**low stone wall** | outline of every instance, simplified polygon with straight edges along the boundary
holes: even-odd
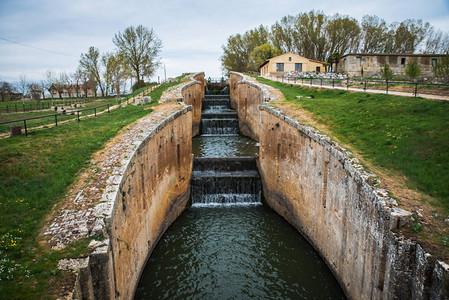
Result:
[[[200,131],[201,116],[202,106],[202,101],[205,95],[205,88],[206,82],[204,78],[204,72],[199,72],[201,73],[196,73],[190,76],[189,80],[166,91],[162,96],[160,100],[161,103],[184,102],[184,103],[192,106],[193,110],[193,117],[192,126],[193,136],[199,135]]]
[[[233,100],[238,107],[240,115],[255,114],[251,117],[245,117],[244,130],[260,141],[259,170],[262,177],[264,197],[267,204],[284,217],[310,241],[322,256],[339,281],[347,296],[352,299],[444,299],[447,295],[445,291],[448,266],[434,259],[417,244],[395,234],[394,230],[406,224],[410,219],[411,214],[397,207],[396,201],[388,197],[388,191],[376,188],[372,184],[376,182],[375,176],[366,172],[351,155],[327,137],[289,117],[280,110],[263,103],[265,99],[275,100],[264,85],[251,81],[240,74],[231,74],[231,88]]]

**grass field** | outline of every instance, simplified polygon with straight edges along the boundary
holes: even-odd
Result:
[[[397,171],[406,176],[411,187],[415,187],[438,200],[435,204],[443,207],[449,216],[449,102],[443,101],[433,101],[420,98],[401,97],[388,95],[361,93],[351,93],[344,91],[311,89],[274,82],[258,77],[258,81],[279,89],[286,96],[286,102],[291,103],[312,112],[319,121],[329,126],[336,137],[345,143],[350,145],[375,164],[384,168]],[[297,95],[311,96],[311,99],[304,98],[296,99]]]
[[[51,251],[39,244],[37,238],[44,219],[54,205],[63,198],[68,188],[82,168],[87,167],[92,156],[98,150],[122,128],[153,111],[144,109],[158,104],[156,100],[151,104],[140,106],[128,105],[127,107],[114,110],[109,113],[56,127],[35,132],[27,137],[23,136],[0,140],[0,299],[47,299],[52,293],[52,287],[57,286],[58,281],[64,281],[62,274],[57,268],[58,260],[65,257],[76,257],[85,254],[88,240],[78,242],[62,251]],[[162,90],[178,83],[164,84],[149,95],[154,99],[159,99]]]

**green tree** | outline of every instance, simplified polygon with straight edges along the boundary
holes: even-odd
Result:
[[[361,25],[360,46],[360,52],[365,53],[383,53],[385,49],[385,44],[386,34],[388,30],[385,20],[381,19],[374,15],[365,15],[362,19]]]
[[[390,67],[388,63],[386,63],[382,66],[384,67],[381,67],[380,74],[383,79],[389,81],[387,80],[391,80],[393,77],[393,72]]]
[[[346,16],[342,16],[336,13],[333,17],[328,19],[326,26],[326,43],[327,41],[326,50],[326,57],[334,53],[344,54],[349,52],[353,52],[357,51],[359,43],[361,30],[357,20],[353,18]],[[321,58],[324,62],[325,57]]]
[[[117,48],[119,53],[123,56],[133,73],[133,75],[137,80],[137,82],[143,82],[145,77],[149,77],[153,75],[160,63],[159,58],[159,54],[162,47],[162,43],[153,30],[140,25],[136,27],[131,26],[125,29],[123,33],[121,32],[117,33],[113,39],[113,42]]]
[[[407,65],[405,71],[406,75],[412,80],[416,80],[418,76],[422,75],[422,71],[417,61],[418,60],[411,60]]]
[[[419,45],[423,42],[429,33],[431,28],[428,22],[424,23],[422,20],[408,19],[400,23],[394,23],[390,24],[390,29],[386,35],[386,43],[384,51],[386,53],[413,53],[417,50]]]
[[[246,72],[250,59],[251,52],[257,47],[269,42],[269,33],[267,28],[262,25],[254,29],[248,31],[243,34],[231,35],[228,39],[226,45],[222,45],[223,53],[220,59],[221,61],[222,68],[225,73],[229,73],[229,71]]]
[[[249,62],[247,66],[247,70],[256,72],[259,71],[259,66],[269,59],[278,56],[282,54],[281,50],[276,48],[272,45],[268,43],[267,43],[253,49],[253,51],[251,51],[250,58]]]
[[[109,53],[103,57],[103,62],[105,66],[105,72],[104,76],[108,81],[110,86],[115,93],[119,96],[121,92],[120,86],[124,84],[126,80],[131,74],[130,70],[123,55],[120,53],[113,54]]]
[[[298,49],[296,49],[293,40],[294,24],[297,18],[289,15],[284,17],[279,21],[278,21],[273,25],[271,26],[270,39],[274,47],[280,49],[285,53],[291,52],[295,52],[299,53]]]
[[[81,58],[79,62],[81,67],[85,73],[89,74],[89,75],[97,84],[100,88],[103,98],[105,93],[101,78],[100,71],[100,50],[94,47],[92,45],[86,53],[81,54]],[[96,91],[96,86],[95,89]]]
[[[326,32],[325,30],[328,18],[323,12],[313,10],[308,13],[302,13],[297,16],[292,34],[293,42],[299,54],[308,58],[315,59],[322,61],[325,61],[327,55],[328,49],[326,36]]]

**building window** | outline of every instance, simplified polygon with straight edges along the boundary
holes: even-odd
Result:
[[[405,65],[406,61],[406,58],[401,58],[401,65]]]
[[[321,69],[318,65],[316,68],[316,72],[321,72]]]
[[[277,63],[276,66],[276,71],[278,71],[283,72],[284,70],[284,63]]]
[[[291,61],[291,57],[289,57],[289,61]]]
[[[297,72],[301,72],[302,70],[302,63],[295,63],[295,71]]]
[[[434,67],[434,69],[437,65],[437,58],[435,57],[433,58],[432,59],[432,67]]]

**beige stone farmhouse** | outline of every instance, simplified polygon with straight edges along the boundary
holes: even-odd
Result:
[[[380,75],[380,70],[387,62],[395,75],[393,76],[404,76],[406,67],[409,62],[416,59],[422,71],[422,76],[431,78],[434,77],[433,68],[437,63],[438,61],[443,55],[433,54],[369,54],[351,53],[342,56],[338,64],[337,69],[338,72],[347,73],[349,77],[358,77],[362,76],[362,68],[364,77],[371,77]]]
[[[267,60],[259,67],[261,76],[268,75],[266,74],[278,75],[289,72],[309,72],[313,71],[320,72],[324,72],[325,70],[323,62],[306,58],[296,54],[291,53],[287,53],[272,58]]]

